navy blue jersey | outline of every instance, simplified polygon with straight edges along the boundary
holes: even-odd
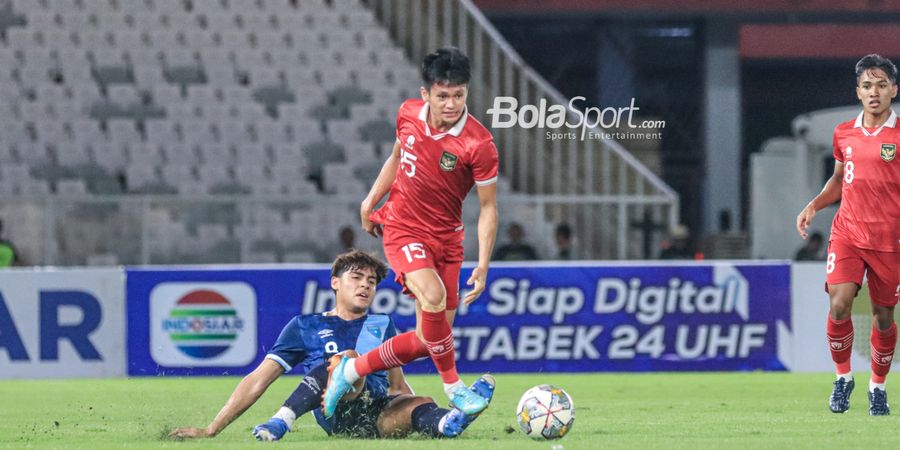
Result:
[[[334,354],[347,350],[354,350],[360,354],[364,354],[377,347],[386,340],[396,335],[394,323],[388,315],[378,314],[369,314],[348,322],[336,316],[327,316],[322,314],[296,316],[284,327],[275,344],[265,357],[278,362],[287,373],[302,363],[304,373],[325,362]],[[387,395],[387,371],[380,371],[367,376],[366,384],[374,396]]]

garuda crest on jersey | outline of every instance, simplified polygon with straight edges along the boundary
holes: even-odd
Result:
[[[441,157],[440,164],[441,169],[445,171],[450,171],[454,170],[457,164],[458,160],[458,156],[446,151],[444,151]]]
[[[889,162],[893,160],[896,154],[896,144],[882,144],[881,149],[880,156],[885,162]]]

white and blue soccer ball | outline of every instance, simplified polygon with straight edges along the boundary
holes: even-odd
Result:
[[[570,395],[562,389],[548,384],[534,386],[523,394],[518,404],[516,412],[519,427],[525,434],[534,439],[544,439],[549,440],[562,438],[570,431],[574,423],[575,413],[574,404]]]

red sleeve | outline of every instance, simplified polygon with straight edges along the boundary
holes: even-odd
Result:
[[[843,163],[844,158],[843,153],[838,145],[837,139],[838,131],[838,127],[836,127],[833,134],[833,155],[836,161]]]
[[[404,115],[404,111],[406,103],[405,102],[399,106],[396,117],[395,137],[399,142],[400,136],[401,124],[405,119]]]
[[[472,167],[473,178],[477,186],[485,186],[496,182],[498,177],[499,163],[498,152],[491,138],[477,147],[474,153]]]

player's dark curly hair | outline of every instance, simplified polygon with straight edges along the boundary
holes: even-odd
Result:
[[[891,82],[896,83],[898,70],[894,63],[890,60],[877,54],[869,54],[860,59],[855,66],[855,71],[857,79],[869,69],[879,69],[885,72]]]
[[[470,79],[470,59],[465,55],[456,47],[445,47],[425,56],[422,66],[421,73],[426,89],[430,89],[433,84],[447,84],[453,86],[463,85],[468,83]]]
[[[348,271],[355,269],[371,269],[379,282],[387,276],[387,265],[377,258],[365,252],[355,249],[348,250],[348,252],[338,255],[332,265],[331,277],[339,277]]]

